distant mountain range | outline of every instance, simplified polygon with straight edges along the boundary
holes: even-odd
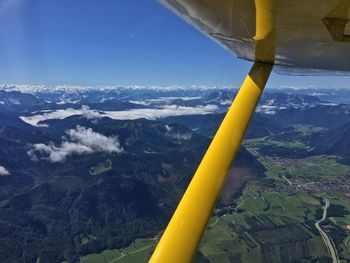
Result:
[[[20,92],[33,94],[37,97],[47,101],[54,101],[63,103],[68,101],[75,102],[84,98],[90,101],[100,101],[111,97],[121,99],[119,100],[130,99],[151,99],[157,92],[159,96],[178,97],[191,97],[212,93],[210,92],[220,90],[232,93],[233,87],[198,86],[125,86],[70,86],[66,85],[54,86],[26,85],[5,85],[0,86],[0,90],[11,91],[20,91]],[[338,89],[330,88],[328,89],[309,86],[303,87],[285,87],[276,89],[268,87],[265,92],[272,93],[278,93],[304,95],[308,95],[317,97],[322,101],[326,101],[338,104],[341,103],[350,104],[350,88]]]
[[[167,105],[175,105],[181,107],[194,107],[206,105],[213,105],[217,106],[217,111],[226,111],[236,94],[235,90],[210,90],[203,92],[189,89],[191,90],[172,91],[164,92],[149,90],[144,90],[133,93],[124,90],[120,91],[111,91],[106,94],[98,91],[88,92],[84,94],[76,93],[69,94],[63,93],[54,94],[50,93],[39,93],[34,96],[32,94],[22,93],[18,91],[8,91],[0,90],[0,109],[8,111],[27,113],[37,111],[65,109],[69,108],[78,109],[83,105],[86,105],[93,109],[111,111],[117,111],[130,109],[153,108],[161,108]],[[304,108],[311,107],[325,103],[315,96],[295,94],[289,94],[277,92],[265,92],[258,107],[258,111],[269,114],[273,114],[282,109],[295,108]]]
[[[350,122],[350,105],[346,104],[340,104],[338,105],[319,105],[315,107],[301,109],[297,109],[291,108],[280,111],[273,116],[273,119],[282,125],[290,125],[303,123],[327,128],[335,128]]]
[[[30,94],[18,92],[19,91],[13,91],[9,92],[2,90],[0,90],[0,110],[3,111],[29,112],[33,110],[44,108],[47,103],[44,101]]]

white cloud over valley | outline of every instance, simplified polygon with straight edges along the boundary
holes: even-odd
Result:
[[[133,120],[142,118],[151,119],[155,119],[168,117],[173,116],[192,115],[203,114],[207,114],[212,113],[218,110],[218,106],[214,105],[199,106],[193,107],[189,107],[173,105],[167,105],[162,108],[152,109],[134,109],[123,111],[105,111],[104,115],[113,119],[122,120]]]
[[[28,153],[32,160],[38,160],[38,154],[42,158],[47,159],[52,162],[60,162],[66,160],[67,157],[74,154],[90,154],[95,152],[120,153],[124,150],[121,147],[117,137],[108,137],[94,131],[90,128],[80,127],[82,126],[78,126],[74,129],[66,130],[66,136],[62,137],[62,143],[58,146],[54,145],[53,143],[47,144],[42,143],[34,144],[32,148]]]
[[[45,112],[41,114],[37,114],[32,116],[21,116],[20,118],[25,122],[34,126],[39,127],[47,127],[47,125],[38,123],[41,121],[53,119],[63,119],[70,116],[76,115],[80,115],[84,114],[82,109],[75,110],[77,109],[68,108],[66,109],[53,111]]]
[[[142,118],[151,119],[155,119],[173,116],[191,115],[208,114],[213,113],[218,111],[219,109],[216,105],[212,105],[208,104],[210,105],[191,107],[172,105],[167,105],[161,108],[152,108],[136,109],[132,109],[121,111],[98,111],[90,109],[88,106],[84,106],[80,109],[76,109],[68,108],[63,110],[59,110],[37,114],[30,116],[21,116],[20,118],[24,121],[34,126],[41,127],[47,127],[47,125],[38,123],[41,121],[53,119],[63,119],[70,116],[76,115],[80,115],[85,117],[88,119],[95,119],[104,117],[108,117],[112,119],[119,120],[133,120]]]

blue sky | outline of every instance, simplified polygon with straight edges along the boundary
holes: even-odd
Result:
[[[231,54],[174,15],[154,0],[0,0],[0,84],[87,85],[213,85],[221,86],[230,85],[239,86],[250,67],[250,63],[237,59]],[[270,87],[294,86],[301,87],[307,86],[329,88],[349,88],[350,77],[292,77],[280,76],[274,73],[269,83]]]

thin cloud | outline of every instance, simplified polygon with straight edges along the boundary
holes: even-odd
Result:
[[[82,126],[78,126],[74,129],[66,130],[66,136],[62,137],[62,142],[58,147],[52,143],[48,144],[39,143],[41,144],[34,144],[32,148],[28,153],[28,154],[34,162],[38,160],[38,153],[42,159],[47,159],[52,162],[61,162],[66,160],[66,158],[74,154],[82,155],[83,154],[90,154],[96,152],[119,153],[123,152],[123,148],[121,147],[117,137],[107,137],[94,131],[90,128],[80,127]]]

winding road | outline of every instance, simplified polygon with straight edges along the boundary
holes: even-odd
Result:
[[[325,204],[323,208],[323,214],[321,219],[315,223],[315,226],[320,233],[321,236],[327,248],[329,253],[332,258],[333,263],[340,263],[340,262],[336,248],[333,242],[329,237],[322,229],[320,226],[320,223],[324,221],[327,217],[327,212],[330,205],[330,201],[326,198],[322,199],[324,200]]]
[[[209,227],[211,227],[215,226],[218,222],[220,217],[217,217],[217,218],[214,222],[209,225]]]
[[[154,245],[149,245],[147,246],[134,251],[127,253],[122,254],[120,257],[116,258],[109,262],[109,263],[113,263],[118,261],[128,256],[133,254],[138,253],[147,249],[153,246]]]

